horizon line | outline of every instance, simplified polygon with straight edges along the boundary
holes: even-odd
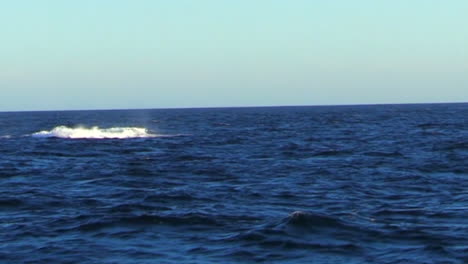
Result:
[[[256,105],[222,106],[200,106],[178,107],[166,107],[144,108],[101,108],[79,109],[61,109],[39,110],[14,110],[0,111],[0,113],[13,113],[36,112],[62,112],[85,111],[127,111],[150,110],[178,110],[201,109],[223,109],[246,108],[273,108],[296,107],[335,107],[358,106],[378,106],[401,105],[429,105],[452,104],[467,104],[468,101],[449,101],[445,102],[426,102],[404,103],[355,103],[333,104],[315,104],[305,105],[301,104],[293,105],[295,104],[287,105]]]

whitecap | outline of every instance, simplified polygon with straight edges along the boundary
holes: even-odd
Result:
[[[75,128],[64,126],[58,126],[49,131],[40,131],[31,135],[34,137],[38,137],[47,138],[52,137],[72,139],[116,139],[139,138],[144,138],[157,137],[158,135],[150,133],[146,128],[138,127],[120,127],[104,128],[100,128],[96,126],[90,128],[82,127],[75,127]]]

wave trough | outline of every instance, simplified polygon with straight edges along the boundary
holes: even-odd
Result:
[[[47,138],[52,137],[74,139],[116,139],[139,138],[143,138],[156,137],[157,135],[149,133],[149,132],[146,128],[134,127],[120,127],[104,128],[100,128],[96,126],[89,128],[83,127],[79,127],[73,128],[65,126],[58,126],[49,131],[40,131],[31,135],[34,137],[38,137]]]

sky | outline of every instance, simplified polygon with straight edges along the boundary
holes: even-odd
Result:
[[[73,1],[53,0],[16,0],[0,2],[0,111],[204,107],[284,105],[311,105],[456,102],[468,102],[468,1],[464,0],[238,0],[88,0]]]

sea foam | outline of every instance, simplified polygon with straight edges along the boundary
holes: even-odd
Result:
[[[33,137],[46,137],[44,138],[53,137],[61,138],[78,139],[115,139],[138,138],[143,138],[156,137],[157,135],[149,133],[146,128],[134,127],[120,127],[104,128],[100,128],[96,126],[90,128],[82,127],[75,127],[75,128],[64,126],[58,126],[49,131],[42,131],[32,134]]]

